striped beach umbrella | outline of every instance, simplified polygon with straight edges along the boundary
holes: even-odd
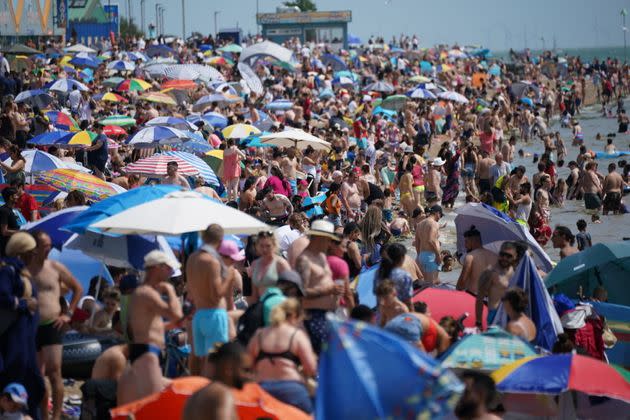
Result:
[[[151,84],[141,79],[133,78],[131,79],[127,79],[120,83],[115,89],[120,92],[131,91],[143,91],[151,88]]]
[[[161,126],[145,127],[139,131],[126,141],[127,144],[135,146],[146,147],[151,147],[157,145],[175,144],[190,140],[192,138],[185,132],[171,127]]]
[[[167,164],[170,162],[177,162],[178,166],[178,173],[185,176],[194,176],[199,174],[199,170],[185,160],[176,155],[156,154],[155,155],[142,159],[128,165],[124,168],[124,172],[130,174],[135,174],[149,176],[163,176],[167,175]]]
[[[93,141],[97,136],[97,134],[91,131],[84,130],[74,133],[69,133],[65,136],[57,140],[54,144],[61,146],[91,146]]]
[[[86,172],[90,172],[89,169],[83,167],[78,164],[73,164],[69,162],[63,161],[56,157],[48,153],[38,150],[24,150],[21,155],[25,158],[25,166],[24,171],[28,174],[62,168],[66,169],[71,168]],[[10,165],[12,162],[9,157],[4,163]]]
[[[433,100],[437,99],[436,95],[432,93],[432,92],[425,88],[418,87],[411,90],[406,93],[407,96],[413,99]]]
[[[112,125],[108,125],[103,128],[103,133],[108,136],[113,136],[126,135],[127,133],[124,128],[118,126]]]
[[[192,123],[183,118],[164,116],[161,116],[154,118],[144,124],[148,127],[153,126],[164,126],[176,128],[182,130],[196,130],[196,126]]]
[[[76,121],[69,115],[60,111],[50,111],[46,112],[46,118],[48,118],[55,128],[63,130],[78,131],[79,127]]]
[[[157,92],[149,92],[138,97],[138,99],[147,101],[149,102],[158,103],[166,105],[178,105],[174,98],[169,95],[165,93]]]
[[[84,84],[76,80],[72,79],[59,79],[53,83],[49,88],[50,91],[55,91],[65,93],[71,92],[75,87],[80,91],[89,91],[89,88]]]
[[[109,196],[117,194],[116,190],[106,182],[90,174],[80,172],[75,170],[67,169],[56,169],[48,171],[42,172],[36,175],[36,182],[50,186],[60,191],[67,192],[75,190],[81,191],[90,201],[98,201]]]
[[[248,137],[253,134],[260,134],[261,132],[259,129],[252,125],[246,124],[233,124],[223,129],[222,132],[224,138],[242,139]]]
[[[136,120],[134,118],[124,115],[113,115],[99,120],[101,125],[113,125],[123,127],[128,126],[132,126],[136,124]]]
[[[183,151],[168,151],[162,153],[167,156],[176,157],[185,161],[191,165],[199,171],[199,175],[209,184],[219,186],[220,182],[213,169],[203,160],[194,154]],[[188,142],[183,145],[197,143],[195,142]]]
[[[129,101],[128,100],[120,95],[117,94],[112,92],[108,92],[108,93],[94,95],[95,100],[112,102],[115,103],[120,103],[118,102],[126,103]]]
[[[133,71],[135,68],[135,64],[131,62],[122,60],[116,60],[111,62],[107,65],[107,69],[111,70],[122,71]]]
[[[161,85],[161,89],[175,89],[184,90],[195,89],[198,85],[192,80],[168,80]]]
[[[447,91],[445,92],[440,92],[437,96],[442,99],[453,101],[459,103],[466,104],[470,101],[464,96],[456,92],[452,91]]]

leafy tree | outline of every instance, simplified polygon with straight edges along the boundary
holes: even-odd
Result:
[[[288,7],[292,7],[297,6],[303,12],[316,11],[317,9],[316,4],[311,0],[295,0],[293,1],[285,1],[283,4]]]
[[[144,34],[132,19],[128,19],[125,17],[120,17],[120,34],[122,38],[130,37],[134,37],[144,36]]]

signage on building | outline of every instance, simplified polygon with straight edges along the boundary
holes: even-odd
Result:
[[[53,34],[53,0],[5,0],[0,2],[0,36],[41,36]]]
[[[327,11],[305,12],[275,13],[261,13],[257,15],[257,20],[258,24],[297,24],[320,23],[344,23],[351,22],[352,18],[352,13],[349,9],[345,11]]]
[[[116,4],[109,4],[103,6],[103,8],[108,17],[108,19],[112,26],[113,31],[119,34],[119,6]]]

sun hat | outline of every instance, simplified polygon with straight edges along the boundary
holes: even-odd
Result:
[[[438,156],[437,158],[433,159],[432,164],[434,166],[441,166],[445,164],[447,162]]]
[[[14,403],[20,404],[24,407],[27,407],[28,398],[28,394],[25,388],[22,384],[14,382],[7,385],[3,390],[3,394],[7,394],[11,399]]]
[[[414,343],[420,341],[422,333],[422,325],[420,319],[413,315],[407,313],[403,313],[390,320],[384,327],[385,330],[398,336],[406,341]]]
[[[235,241],[229,240],[223,240],[218,250],[218,253],[223,256],[228,257],[235,261],[242,261],[245,257],[244,252],[240,251]]]
[[[335,234],[334,225],[330,222],[325,220],[316,220],[312,222],[310,229],[307,233],[308,236],[317,236],[326,237],[335,240],[339,240],[339,236]]]
[[[144,267],[145,269],[161,264],[166,264],[174,270],[180,269],[181,264],[163,252],[158,250],[154,250],[145,255],[144,260]]]
[[[10,257],[15,257],[22,254],[29,252],[36,248],[36,242],[32,235],[26,232],[17,232],[11,236],[6,246],[5,254]]]

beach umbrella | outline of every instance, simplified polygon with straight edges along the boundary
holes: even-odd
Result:
[[[78,206],[73,207],[67,208],[54,212],[39,220],[22,225],[20,229],[30,232],[37,231],[45,231],[50,237],[52,242],[52,246],[58,249],[61,249],[63,245],[73,234],[61,228],[70,223],[80,214],[90,207],[86,206]]]
[[[79,56],[78,55],[67,61],[74,66],[84,68],[87,67],[94,68],[98,68],[101,63],[99,59],[93,57],[87,56]]]
[[[100,119],[99,121],[101,125],[113,125],[123,127],[136,125],[136,120],[130,116],[124,115],[113,115],[108,117]]]
[[[373,108],[372,113],[374,115],[382,115],[386,117],[391,119],[395,118],[397,114],[396,111],[392,110],[385,109],[379,106],[375,106],[377,107]]]
[[[468,55],[463,51],[458,49],[450,49],[452,50],[448,51],[448,57],[452,59],[460,59],[467,58]]]
[[[25,158],[25,166],[24,171],[28,174],[56,169],[67,169],[71,168],[77,170],[81,170],[88,173],[90,170],[79,165],[64,161],[46,152],[38,150],[24,150],[21,155]],[[9,166],[13,163],[10,157],[3,162]]]
[[[175,157],[182,160],[186,162],[195,168],[199,172],[199,176],[203,178],[205,182],[211,185],[219,186],[220,182],[214,171],[205,161],[194,154],[182,151],[167,151],[162,154],[171,157]],[[186,144],[196,143],[194,142],[188,142]]]
[[[198,85],[192,80],[169,80],[161,84],[161,89],[170,89],[168,88],[183,90],[195,89]]]
[[[494,64],[489,68],[488,73],[489,74],[495,76],[500,76],[501,74],[501,67],[496,64]]]
[[[163,176],[167,175],[167,164],[173,161],[178,163],[178,173],[185,176],[192,176],[196,175],[200,172],[187,162],[184,160],[176,156],[169,156],[161,154],[154,154],[156,155],[141,159],[135,162],[131,163],[124,167],[124,172],[130,174],[135,174],[147,176]]]
[[[310,218],[324,214],[321,204],[325,201],[326,197],[327,198],[325,193],[321,192],[314,196],[308,196],[303,199],[302,204],[302,211]]]
[[[95,100],[106,101],[116,103],[122,102],[123,103],[128,103],[128,100],[120,95],[117,94],[112,92],[106,92],[108,93],[94,95],[93,97]]]
[[[92,205],[84,212],[80,214],[72,222],[65,226],[65,229],[75,233],[82,234],[88,231],[99,231],[90,228],[90,225],[134,206],[154,200],[172,192],[181,190],[181,187],[173,185],[150,185],[148,186],[141,186],[105,199]]]
[[[181,130],[172,127],[158,126],[154,126],[152,127],[147,127],[142,129],[126,140],[126,144],[137,146],[148,146],[152,147],[156,145],[162,145],[178,143],[185,141],[190,140],[190,136]]]
[[[84,130],[85,131],[81,131],[72,133],[68,133],[63,137],[58,139],[54,144],[61,146],[91,146],[93,141],[97,136],[97,134],[93,132]]]
[[[606,348],[606,354],[607,360],[611,363],[618,364],[627,368],[630,367],[630,333],[630,306],[621,305],[605,302],[589,301],[589,304],[593,306],[597,314],[605,318],[606,324],[616,336],[618,340],[616,344],[611,348]]]
[[[39,107],[40,109],[44,109],[54,101],[54,98],[49,94],[43,90],[39,89],[34,90],[29,90],[20,92],[15,98],[15,103],[25,103],[33,107]]]
[[[363,322],[343,321],[330,317],[328,341],[319,359],[319,384],[316,397],[315,419],[370,418],[441,418],[452,411],[464,387],[452,372],[440,366],[437,361],[400,338],[381,329]],[[352,390],[351,394],[339,392],[339,388]]]
[[[120,92],[133,91],[142,91],[152,88],[151,84],[141,79],[135,78],[131,78],[133,79],[128,79],[124,80],[114,89]]]
[[[44,115],[48,118],[55,128],[63,130],[78,131],[79,127],[75,120],[69,115],[63,112],[59,111],[49,111]]]
[[[260,137],[264,135],[271,134],[270,132],[263,132],[258,135],[253,135],[248,137],[241,140],[240,145],[245,147],[266,148],[276,148],[277,146],[273,144],[269,144],[263,143]]]
[[[67,53],[96,53],[97,51],[93,49],[82,44],[76,44],[74,45],[63,49]]]
[[[498,390],[504,393],[535,394],[558,395],[570,391],[576,391],[592,396],[605,397],[630,402],[630,372],[617,365],[605,363],[596,359],[576,354],[558,354],[541,357],[533,357],[525,358],[502,367],[492,374]]]
[[[395,91],[394,87],[390,83],[382,81],[378,81],[367,85],[363,90],[366,91],[371,91],[385,93],[391,93]]]
[[[429,78],[421,75],[415,75],[411,77],[408,80],[413,83],[429,83],[433,80]]]
[[[415,99],[433,100],[437,99],[436,95],[434,94],[429,90],[425,88],[423,88],[417,87],[407,92],[406,95],[411,98]]]
[[[204,60],[204,62],[211,65],[220,66],[233,65],[234,63],[233,61],[225,57],[221,56],[212,56],[214,57],[209,57]]]
[[[113,236],[88,231],[80,235],[67,232],[71,236],[63,245],[65,249],[70,249],[79,250],[85,254],[101,261],[105,264],[109,266],[139,270],[144,270],[144,256],[154,250],[159,250],[168,254],[176,261],[176,258],[173,253],[166,240],[163,236],[145,236],[135,235]]]
[[[88,87],[82,83],[76,80],[72,79],[59,79],[53,83],[49,88],[50,91],[54,91],[66,93],[71,92],[75,88],[80,91],[89,91]]]
[[[112,77],[105,79],[102,84],[106,87],[114,88],[121,84],[121,83],[125,81],[125,79],[121,77]]]
[[[217,49],[219,50],[217,51],[232,53],[241,53],[243,49],[240,45],[236,44],[230,44]]]
[[[248,137],[253,134],[260,134],[261,132],[259,129],[252,125],[246,124],[235,124],[228,126],[222,130],[223,137],[227,139],[229,138],[240,139]]]
[[[58,140],[71,133],[67,131],[54,131],[52,132],[46,132],[42,134],[36,136],[28,140],[28,143],[35,145],[42,146],[46,146],[55,144]]]
[[[3,49],[2,52],[8,55],[26,55],[41,54],[41,51],[35,49],[27,46],[23,44],[12,44],[9,48]]]
[[[320,99],[329,99],[335,96],[335,94],[332,89],[327,88],[322,90],[321,90],[317,97]]]
[[[382,107],[386,109],[390,109],[394,110],[399,111],[404,107],[409,98],[404,95],[391,95],[385,98],[381,104]]]
[[[174,106],[178,104],[171,96],[165,93],[157,92],[149,92],[138,97],[139,100],[144,100],[149,102],[158,103],[166,105],[170,105]]]
[[[534,94],[534,96],[539,96],[539,89],[536,85],[531,82],[527,81],[521,81],[511,84],[510,89],[511,93],[516,97],[524,97],[530,92]]]
[[[627,280],[630,276],[630,243],[623,241],[610,243],[598,243],[578,253],[562,259],[545,279],[546,286],[552,290],[563,293],[571,297],[578,296],[580,289],[586,296],[591,296],[595,287],[602,286],[608,291],[608,303],[630,306],[630,294],[628,290]]]
[[[203,143],[196,141],[188,141],[184,143],[171,145],[171,148],[176,151],[187,152],[193,154],[202,155],[215,149],[208,143]]]
[[[122,60],[117,60],[110,62],[107,66],[108,71],[109,70],[124,71],[133,71],[135,68],[135,64],[131,62]]]
[[[145,123],[145,126],[166,126],[176,128],[182,130],[196,130],[197,128],[195,125],[185,119],[177,117],[160,116],[152,119]]]
[[[305,149],[309,146],[316,150],[323,150],[328,151],[331,147],[329,143],[315,136],[300,129],[291,129],[280,132],[268,134],[260,137],[262,143],[275,145],[279,147],[295,147],[301,150]]]
[[[111,125],[104,126],[103,131],[103,132],[106,136],[110,137],[114,136],[127,135],[127,133],[124,128],[117,126]]]
[[[85,295],[88,292],[91,280],[95,277],[102,277],[108,285],[113,285],[114,282],[109,271],[104,263],[89,256],[78,250],[64,249],[60,251],[53,248],[47,257],[51,260],[60,262],[66,267],[79,282],[83,288]]]
[[[413,302],[425,302],[431,311],[431,317],[438,323],[444,316],[450,316],[457,319],[468,313],[468,315],[463,321],[464,327],[475,328],[475,313],[476,297],[466,292],[455,290],[429,287],[422,290],[413,297]],[[484,304],[482,311],[482,327],[485,328],[487,316],[487,309]]]
[[[527,242],[530,249],[533,252],[534,260],[537,266],[546,272],[550,272],[553,266],[550,258],[530,233],[528,229],[508,216],[504,213],[492,207],[482,203],[469,203],[455,210],[455,223],[457,234],[457,250],[462,253],[466,253],[463,234],[474,225],[479,231],[483,232],[482,237],[482,245],[487,246],[493,243],[499,243],[505,241],[515,241],[519,240]]]
[[[78,171],[69,169],[56,169],[38,173],[36,174],[36,182],[48,185],[60,191],[67,192],[74,190],[81,191],[90,201],[98,201],[106,197],[117,194],[116,190],[104,181],[93,175]]]
[[[148,62],[149,58],[144,53],[136,51],[131,51],[133,52],[126,52],[127,58],[132,61],[135,62],[139,60],[143,62]]]
[[[286,99],[277,99],[265,105],[265,109],[267,109],[273,111],[282,111],[291,109],[294,105],[293,101]]]
[[[254,44],[243,49],[240,55],[239,61],[244,62],[251,66],[259,59],[264,58],[271,57],[279,62],[289,66],[289,69],[293,68],[297,63],[292,51],[280,45],[270,41],[265,41]]]
[[[456,92],[452,91],[447,91],[445,92],[441,92],[437,95],[439,98],[459,103],[466,104],[470,101],[464,96]]]
[[[176,55],[176,51],[172,48],[167,45],[163,44],[159,44],[153,45],[148,46],[145,50],[145,54],[149,57],[153,58],[154,57],[170,57]]]
[[[344,60],[340,57],[336,55],[332,54],[324,54],[321,58],[322,63],[327,66],[331,66],[334,71],[347,70],[347,65]]]
[[[524,104],[530,106],[528,107],[533,107],[534,105],[534,103],[531,98],[526,97],[522,97],[521,99],[520,97],[520,102]]]
[[[212,169],[216,174],[219,170],[223,162],[224,155],[223,154],[223,150],[215,149],[204,154],[202,158]]]
[[[228,119],[223,115],[219,113],[215,112],[209,112],[197,117],[200,119],[210,124],[213,128],[220,129],[227,127],[228,123]],[[186,118],[193,122],[197,119],[192,115]]]
[[[453,369],[470,369],[481,370],[489,373],[514,362],[529,357],[536,357],[536,351],[531,345],[522,339],[507,332],[500,327],[492,326],[486,331],[480,334],[467,335],[450,347],[440,358],[442,367]]]
[[[238,62],[237,67],[243,79],[251,90],[253,92],[259,95],[264,95],[264,89],[262,83],[259,78],[250,66],[243,62]]]
[[[223,76],[215,69],[209,66],[192,64],[176,64],[168,66],[164,70],[164,74],[168,79],[181,80],[191,80],[195,81],[198,80],[206,82],[214,80],[224,80]]]
[[[204,230],[209,224],[216,223],[220,224],[226,233],[241,234],[255,234],[261,231],[269,231],[269,226],[245,213],[209,198],[202,194],[192,191],[173,192],[161,198],[131,208],[109,218],[99,221],[91,227],[114,233],[127,234],[152,234],[177,235]],[[165,219],[164,214],[170,216]]]

